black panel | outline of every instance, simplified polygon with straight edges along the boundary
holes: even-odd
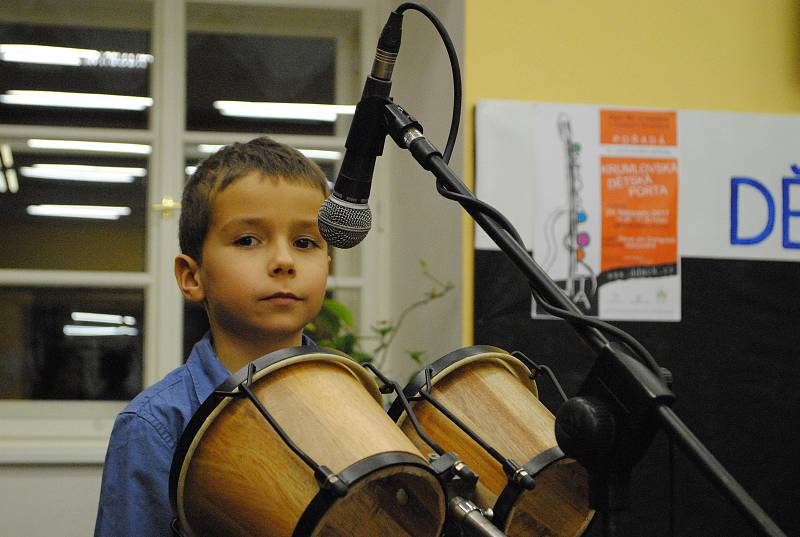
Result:
[[[614,322],[642,342],[661,364],[674,373],[675,410],[700,439],[788,535],[800,535],[800,379],[800,264],[787,262],[742,261],[683,258],[682,263],[682,322]],[[501,252],[476,251],[475,264],[475,343],[522,351],[536,361],[552,367],[570,395],[575,393],[594,359],[592,352],[562,321],[531,319],[527,284]],[[724,535],[728,537],[755,535],[743,519],[681,453],[676,453],[676,536]],[[632,522],[635,535],[669,536],[669,493],[667,443],[662,433],[634,472]],[[552,407],[558,400],[545,383],[540,383],[543,401]],[[595,525],[586,535],[600,535],[600,525]]]

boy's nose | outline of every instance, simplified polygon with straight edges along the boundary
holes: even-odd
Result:
[[[270,275],[294,275],[295,271],[295,267],[294,260],[288,248],[284,247],[277,247],[271,256],[269,269]]]

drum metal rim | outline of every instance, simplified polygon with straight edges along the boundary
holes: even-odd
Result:
[[[189,537],[197,537],[186,519],[184,508],[184,488],[188,465],[199,443],[214,420],[234,398],[212,394],[201,405],[183,432],[174,455],[170,475],[170,501],[183,531]],[[382,405],[382,397],[376,383],[369,376],[364,369],[346,355],[336,350],[313,346],[303,346],[280,350],[266,355],[252,362],[258,368],[251,380],[256,381],[277,370],[298,363],[325,360],[325,363],[334,363],[343,367],[356,377],[378,403]],[[229,392],[239,392],[238,386],[247,379],[248,365],[229,376],[217,389]]]
[[[343,470],[338,474],[340,478],[349,487],[373,473],[380,470],[394,466],[415,466],[431,473],[437,483],[441,483],[432,468],[419,456],[406,452],[396,451],[379,453],[357,461]],[[328,510],[339,498],[321,489],[309,503],[300,517],[291,537],[310,537],[316,529],[323,516]],[[441,505],[442,512],[446,514],[445,506]],[[442,497],[445,498],[445,492],[442,488]]]
[[[446,377],[455,370],[465,365],[479,361],[490,361],[502,366],[517,378],[538,397],[538,389],[535,382],[530,378],[531,372],[522,362],[504,350],[496,347],[482,345],[462,348],[452,352],[438,359],[422,370],[407,384],[403,390],[404,395],[408,398],[415,396],[426,383],[425,369],[431,368],[431,382],[432,386]],[[405,411],[399,401],[395,399],[388,412],[389,416],[400,426],[404,420]]]
[[[497,499],[493,507],[494,515],[494,521],[498,527],[505,531],[509,522],[508,517],[514,504],[517,500],[524,490],[521,486],[513,482],[509,482],[503,489]],[[559,461],[567,459],[565,455],[558,445],[551,448],[540,453],[523,465],[526,471],[535,479],[540,473]]]

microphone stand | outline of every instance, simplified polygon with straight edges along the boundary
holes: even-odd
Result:
[[[472,193],[449,167],[436,147],[423,136],[421,125],[402,107],[387,99],[384,108],[386,131],[401,148],[408,149],[421,166],[437,177],[437,185],[458,201],[526,277],[532,290],[550,304],[568,312],[567,321],[595,352],[597,358],[577,397],[566,402],[558,412],[556,432],[560,447],[566,454],[582,463],[589,473],[590,505],[600,513],[606,537],[622,536],[622,512],[629,507],[630,473],[647,450],[656,431],[660,428],[670,435],[693,462],[744,516],[752,527],[762,535],[773,537],[787,537],[784,533],[670,408],[675,398],[660,376],[624,351],[620,346],[610,343],[598,329],[579,321],[585,317],[515,238],[491,216],[481,207]]]

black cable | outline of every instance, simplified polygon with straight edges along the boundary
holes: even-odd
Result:
[[[614,336],[621,340],[632,352],[636,356],[643,360],[650,369],[663,381],[665,380],[661,368],[646,348],[631,335],[619,328],[598,319],[570,312],[552,305],[546,301],[542,295],[531,287],[531,292],[536,300],[547,313],[580,325],[593,327],[603,332]]]
[[[438,192],[444,197],[455,201],[459,203],[463,206],[469,206],[487,216],[493,220],[508,233],[512,236],[517,243],[524,248],[524,244],[519,234],[515,228],[507,218],[495,208],[485,202],[476,198],[464,195],[448,190],[444,184],[437,180],[436,184]]]
[[[443,24],[430,9],[423,5],[412,2],[405,2],[396,8],[395,12],[402,14],[405,11],[410,9],[418,11],[427,17],[435,27],[443,42],[447,52],[452,71],[454,96],[452,116],[450,129],[443,154],[443,160],[449,164],[450,159],[458,133],[460,122],[462,95],[462,83],[460,69],[460,65],[455,48],[450,37]]]

